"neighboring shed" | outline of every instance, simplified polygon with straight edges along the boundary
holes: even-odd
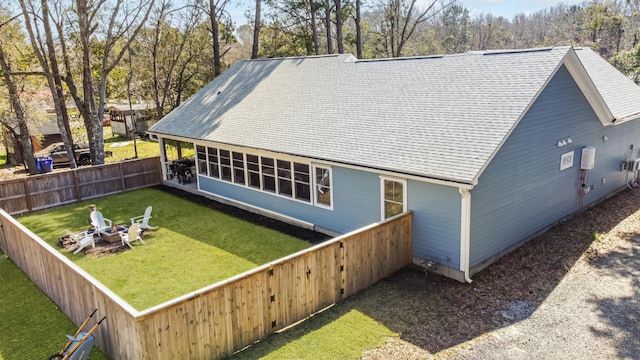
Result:
[[[455,55],[357,61],[353,56],[345,55],[240,61],[148,130],[160,140],[166,162],[166,144],[179,144],[179,155],[189,146],[194,153],[197,191],[223,201],[329,233],[344,233],[406,210],[413,211],[413,248],[414,262],[461,281],[551,225],[635,183],[640,155],[640,88],[589,49],[558,47],[526,50],[474,52]]]
[[[112,103],[106,104],[105,108],[108,112],[110,117],[110,124],[113,132],[111,133],[130,138],[133,133],[140,135],[144,135],[150,126],[157,120],[156,112],[153,102],[142,101],[134,104],[124,103]]]
[[[52,143],[61,142],[62,138],[57,123],[56,115],[54,109],[46,109],[40,119],[30,125],[30,132],[32,144],[34,152],[42,150]],[[3,144],[7,152],[7,163],[12,164],[21,164],[24,158],[21,147],[19,143],[19,139],[13,134],[19,135],[20,131],[16,123],[10,131],[5,125],[3,128]]]

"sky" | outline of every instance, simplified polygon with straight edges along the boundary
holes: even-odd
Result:
[[[521,13],[529,14],[558,4],[562,2],[566,4],[577,4],[583,2],[582,0],[569,0],[565,1],[547,0],[461,0],[462,4],[469,10],[472,16],[483,12],[486,13],[490,13],[496,16],[502,16],[510,19],[515,15]]]
[[[566,4],[576,4],[581,3],[585,0],[568,0],[564,1],[552,0],[459,0],[470,12],[471,16],[482,13],[490,13],[495,16],[502,16],[509,19],[518,14],[522,13],[529,14],[558,4],[562,2]],[[231,0],[226,8],[237,26],[248,23],[244,11],[252,5],[256,0]],[[418,0],[418,3],[423,2],[426,4],[429,0]],[[373,1],[364,0],[368,3]]]

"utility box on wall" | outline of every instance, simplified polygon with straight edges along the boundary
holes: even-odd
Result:
[[[586,170],[590,170],[594,168],[595,162],[595,150],[597,150],[593,147],[586,147],[582,149],[581,162],[581,169]]]

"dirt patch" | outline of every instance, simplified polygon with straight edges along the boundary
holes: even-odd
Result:
[[[111,243],[104,240],[96,237],[95,240],[95,247],[88,246],[84,248],[81,252],[88,256],[99,257],[121,252],[130,249],[129,247],[125,246],[120,242]],[[73,239],[68,235],[66,235],[58,239],[57,245],[71,252],[78,248],[77,241]]]
[[[384,299],[385,305],[379,309],[369,308],[367,313],[401,335],[364,355],[364,359],[542,359],[640,359],[640,229],[640,189],[627,189],[602,203],[557,226],[511,253],[473,277],[473,284],[463,284],[411,267],[399,272],[346,301],[356,303],[370,297]]]

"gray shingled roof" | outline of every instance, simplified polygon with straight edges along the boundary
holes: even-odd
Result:
[[[640,103],[640,88],[631,81],[623,74],[597,54],[588,48],[575,48],[576,55],[584,66],[589,76],[606,103],[613,116],[621,121],[628,120],[640,117],[639,109]]]
[[[497,52],[472,52],[460,55],[360,61],[348,55],[241,61],[233,66],[152,127],[149,131],[158,134],[169,134],[192,139],[208,140],[420,176],[472,184],[526,110],[561,64],[571,47]]]

